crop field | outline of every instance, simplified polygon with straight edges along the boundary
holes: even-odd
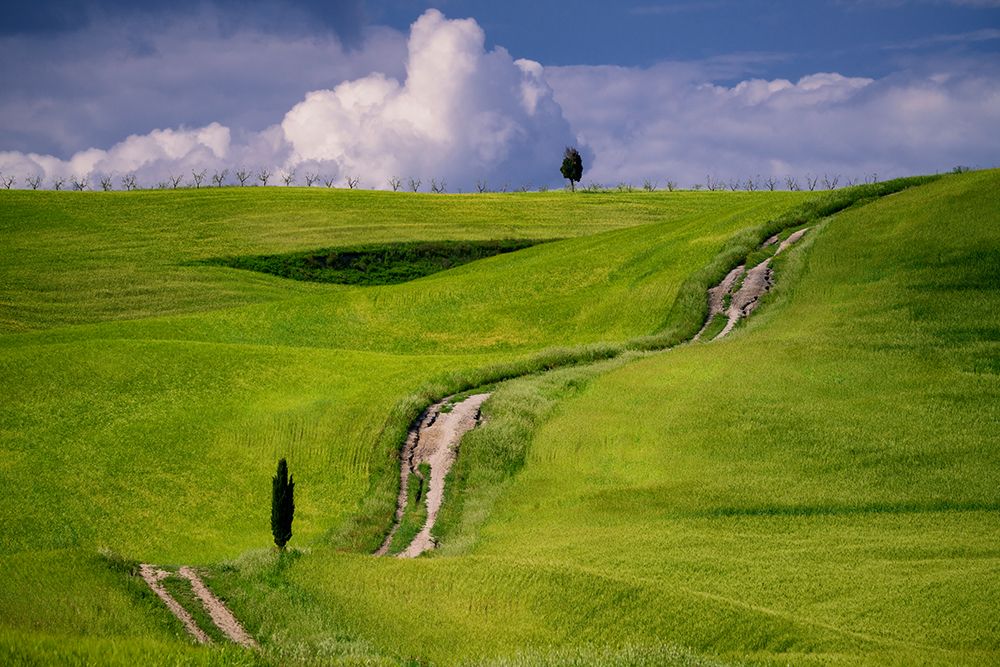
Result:
[[[0,659],[4,662],[255,664],[467,664],[990,663],[1000,660],[1000,481],[1000,213],[1000,172],[944,177],[813,220],[802,242],[774,260],[777,283],[758,312],[724,340],[656,349],[687,338],[704,317],[704,290],[790,215],[827,195],[798,192],[550,193],[444,196],[290,188],[118,193],[0,192],[0,483]],[[390,524],[398,479],[397,451],[409,424],[431,400],[486,384],[493,386],[483,425],[465,436],[439,522],[440,549],[411,560],[370,556]],[[212,263],[220,258],[336,256],[336,250],[444,241],[504,243],[508,251],[398,284],[356,285],[304,281]],[[261,650],[194,646],[180,625],[131,571],[135,561],[203,566],[207,580],[261,644]],[[277,458],[286,456],[297,483],[293,549],[280,557],[269,544],[270,478]]]

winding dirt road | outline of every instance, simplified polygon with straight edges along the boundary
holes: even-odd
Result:
[[[140,575],[152,591],[160,598],[175,617],[182,623],[189,634],[199,643],[206,644],[212,641],[205,632],[201,630],[191,615],[160,583],[164,579],[170,576],[170,573],[149,564],[140,564]]]
[[[192,568],[185,566],[178,569],[178,574],[189,581],[193,591],[199,599],[215,625],[232,641],[245,647],[255,649],[259,648],[257,642],[251,637],[224,603],[211,592],[198,575]]]
[[[421,530],[399,557],[413,558],[437,546],[431,533],[444,497],[445,479],[456,458],[459,444],[463,436],[478,425],[482,403],[490,397],[489,393],[474,394],[454,405],[449,413],[440,412],[432,424],[420,431],[411,462],[412,470],[424,462],[429,463],[431,471],[428,490],[426,495],[427,517]]]
[[[432,531],[444,497],[445,479],[457,456],[458,447],[462,437],[479,424],[481,406],[491,394],[479,393],[468,397],[457,403],[451,403],[450,397],[429,407],[411,428],[401,453],[400,492],[398,497],[394,523],[382,544],[374,554],[380,556],[387,555],[393,540],[401,524],[408,501],[408,482],[410,474],[416,474],[420,464],[428,463],[431,471],[428,490],[426,495],[427,517],[422,529],[398,556],[408,558],[415,557],[435,547]]]
[[[759,304],[759,299],[773,287],[773,270],[770,265],[772,259],[799,241],[810,228],[804,228],[793,233],[779,245],[773,256],[762,261],[747,272],[743,264],[731,270],[718,285],[708,290],[709,314],[702,328],[692,340],[699,340],[717,315],[725,314],[728,320],[724,328],[711,340],[717,340],[729,334],[741,319],[748,317]],[[778,234],[768,239],[761,247],[768,247],[778,242]],[[735,294],[732,290],[742,276],[743,280]],[[725,304],[727,294],[730,298],[728,309]]]
[[[375,555],[387,555],[404,516],[408,501],[409,476],[417,473],[419,464],[428,463],[430,467],[429,487],[426,495],[427,517],[421,530],[397,557],[414,558],[436,547],[436,542],[432,533],[444,496],[446,477],[456,458],[462,437],[479,424],[481,407],[492,394],[478,393],[455,403],[449,397],[429,407],[411,427],[400,455],[400,488],[393,525]],[[743,264],[732,269],[719,284],[707,290],[709,313],[705,324],[692,340],[698,341],[716,316],[724,313],[728,319],[724,329],[711,340],[716,340],[728,334],[740,320],[749,316],[773,285],[773,270],[770,265],[772,259],[800,240],[809,228],[797,231],[781,242],[773,255],[747,271]],[[179,567],[177,574],[187,580],[215,626],[234,643],[253,649],[260,649],[258,644],[221,600],[212,593],[191,567]],[[198,643],[211,643],[211,639],[198,625],[192,616],[160,583],[172,573],[153,565],[141,564],[140,576]],[[778,242],[780,236],[774,235],[765,241],[761,247],[768,247]]]

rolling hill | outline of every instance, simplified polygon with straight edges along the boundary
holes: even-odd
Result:
[[[1000,277],[1000,174],[980,172],[931,181],[875,200],[858,195],[853,207],[827,218],[814,193],[551,193],[452,196],[262,188],[129,193],[0,193],[0,364],[3,502],[0,553],[0,649],[10,660],[256,662],[579,664],[696,664],[713,662],[995,662],[1000,636],[992,610],[1000,606],[1000,463],[997,451]],[[408,425],[431,399],[490,383],[485,425],[466,436],[442,518],[440,550],[414,561],[370,557],[393,509],[397,449]],[[305,282],[204,263],[209,258],[307,252],[358,245],[446,240],[547,241],[396,285],[358,286]],[[815,213],[803,243],[774,261],[778,283],[759,313],[724,340],[656,350],[687,338],[704,315],[704,287],[804,209]],[[233,648],[193,649],[180,626],[129,571],[133,561],[198,565],[263,647],[260,654]],[[298,486],[294,552],[280,559],[268,547],[269,478],[280,456],[287,456]]]

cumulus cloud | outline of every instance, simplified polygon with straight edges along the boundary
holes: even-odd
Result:
[[[381,74],[343,83],[332,90],[314,91],[287,113],[281,125],[292,149],[292,161],[335,162],[343,172],[357,175],[378,186],[390,177],[413,175],[439,179],[467,189],[473,185],[470,179],[516,180],[515,184],[550,184],[553,180],[552,161],[574,139],[537,62],[515,60],[502,48],[484,51],[485,35],[474,20],[447,20],[439,11],[430,10],[413,25],[410,38],[406,80],[401,82]]]
[[[363,187],[386,188],[390,177],[445,181],[450,191],[471,190],[479,179],[494,187],[556,185],[562,147],[576,143],[584,150],[586,181],[609,183],[675,180],[686,186],[706,180],[830,173],[857,178],[874,172],[884,177],[949,169],[956,165],[995,166],[1000,149],[1000,65],[988,60],[960,59],[909,65],[896,74],[876,79],[818,72],[795,80],[753,78],[721,85],[757,54],[697,62],[668,62],[645,68],[602,66],[551,67],[515,58],[500,46],[487,51],[484,32],[474,20],[451,20],[431,9],[412,25],[408,37],[386,29],[370,30],[357,50],[345,50],[335,41],[291,41],[240,30],[226,36],[202,35],[208,45],[218,37],[248,59],[237,64],[212,59],[212,76],[197,80],[192,96],[188,59],[166,73],[159,71],[169,40],[145,50],[116,71],[136,101],[111,96],[82,106],[128,114],[138,104],[138,121],[145,119],[144,105],[170,105],[170,98],[199,99],[222,118],[180,115],[187,124],[145,133],[137,131],[107,149],[87,148],[58,156],[14,151],[0,152],[0,172],[20,177],[22,187],[28,175],[59,178],[135,173],[146,187],[194,171],[244,168],[297,171],[300,184],[308,171],[343,183],[346,176],[359,177]],[[212,100],[235,97],[245,106],[252,105],[252,95],[212,90],[214,78],[253,77],[255,73],[288,80],[282,89],[318,81],[277,110],[249,121]],[[0,115],[13,128],[44,111],[3,100]],[[146,90],[140,81],[152,66],[160,78]]]
[[[0,149],[51,153],[63,157],[94,145],[106,147],[130,134],[143,134],[156,127],[200,127],[216,122],[241,131],[259,131],[275,123],[308,90],[331,87],[343,81],[377,71],[401,77],[406,56],[406,35],[384,27],[368,27],[356,48],[346,47],[336,33],[325,31],[310,33],[263,24],[263,18],[240,24],[217,8],[206,6],[196,11],[166,15],[126,15],[95,22],[72,32],[0,34],[0,137]],[[253,14],[250,6],[236,15]]]
[[[575,140],[538,63],[513,59],[505,49],[485,50],[485,34],[474,20],[449,20],[436,10],[429,10],[413,24],[407,45],[405,77],[401,80],[380,72],[311,92],[287,112],[280,124],[234,141],[228,128],[215,122],[198,129],[157,130],[146,135],[133,135],[106,151],[93,149],[78,152],[67,160],[15,152],[0,153],[0,170],[42,173],[47,177],[134,172],[147,182],[196,168],[218,169],[239,164],[286,170],[315,170],[331,178],[358,176],[367,187],[385,187],[390,176],[447,182],[452,189],[471,189],[477,180],[514,186],[551,184],[559,178],[552,164],[564,146]]]
[[[706,182],[706,176],[723,179],[828,173],[858,178],[875,172],[885,177],[944,170],[959,164],[994,166],[1000,154],[1000,139],[994,129],[1000,125],[1000,72],[992,65],[951,63],[942,70],[900,73],[880,79],[848,77],[835,73],[817,73],[794,81],[752,79],[728,87],[705,82],[691,69],[663,65],[646,69],[594,67],[549,68],[546,73],[571,124],[597,155],[586,178],[604,183],[676,180],[683,185]],[[593,90],[611,91],[610,99],[593,104]]]

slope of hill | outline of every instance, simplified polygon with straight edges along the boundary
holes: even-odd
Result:
[[[779,283],[762,312],[723,342],[691,344],[641,360],[607,362],[603,374],[579,368],[511,382],[497,390],[487,426],[463,445],[463,457],[477,459],[476,447],[491,447],[490,428],[529,435],[526,464],[513,481],[466,487],[469,514],[493,509],[486,520],[457,517],[456,541],[429,558],[407,561],[338,553],[320,547],[297,559],[278,563],[266,553],[248,554],[214,578],[245,620],[281,656],[331,657],[362,649],[400,658],[418,657],[442,664],[635,664],[698,663],[695,653],[757,663],[979,664],[996,662],[1000,653],[1000,458],[995,429],[1000,420],[1000,173],[986,172],[940,180],[833,217],[809,232],[803,245],[778,260]],[[534,420],[525,400],[545,402],[546,420]]]
[[[708,263],[737,231],[761,224],[808,196],[800,193],[551,194],[443,197],[289,189],[124,193],[2,193],[0,200],[0,385],[3,393],[1,482],[10,490],[0,505],[4,529],[0,546],[0,635],[13,655],[56,655],[67,640],[85,654],[113,654],[128,663],[139,647],[160,646],[167,662],[175,649],[198,660],[236,659],[230,653],[188,652],[181,627],[134,581],[119,573],[130,559],[195,564],[218,562],[271,542],[266,518],[270,477],[276,457],[287,456],[300,488],[293,545],[320,548],[358,508],[379,529],[391,510],[392,496],[369,494],[372,478],[383,478],[401,431],[427,398],[482,376],[482,368],[518,364],[551,347],[590,344],[656,333],[690,269]],[[398,285],[366,288],[304,283],[243,271],[195,264],[196,260],[224,255],[275,253],[396,240],[544,238],[569,237]]]

